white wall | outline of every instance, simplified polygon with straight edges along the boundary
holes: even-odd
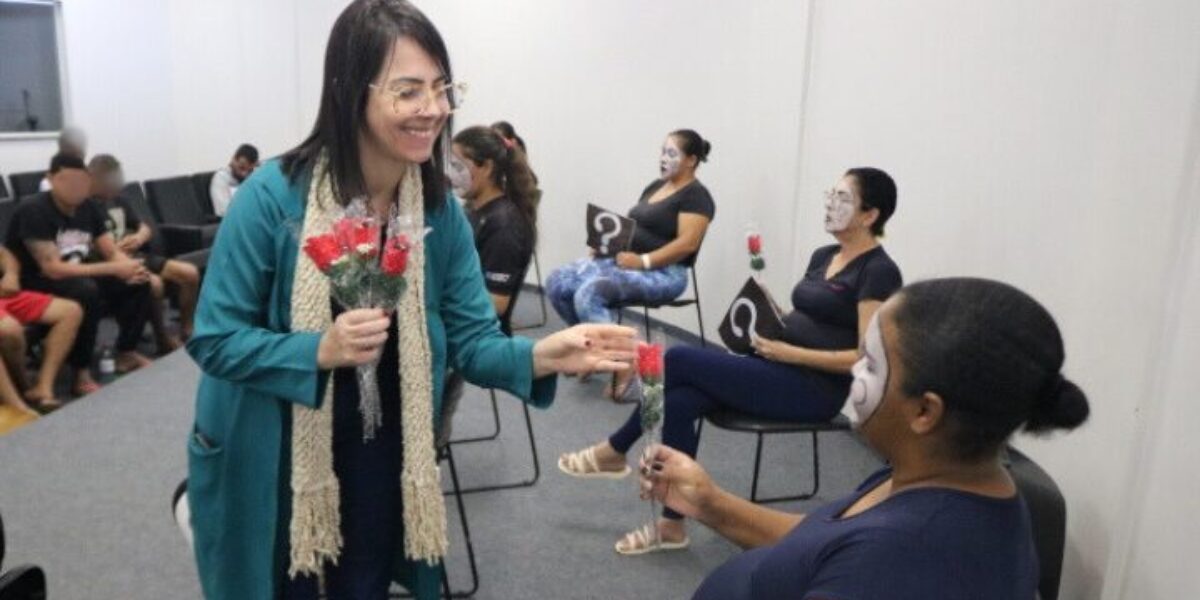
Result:
[[[937,275],[980,275],[1012,281],[1040,298],[1058,318],[1068,344],[1067,373],[1091,394],[1095,416],[1082,431],[1046,441],[1019,441],[1060,482],[1070,506],[1063,599],[1182,598],[1200,588],[1185,559],[1200,552],[1200,529],[1192,518],[1200,450],[1193,434],[1200,321],[1188,310],[1200,297],[1196,199],[1200,191],[1200,4],[1187,0],[966,3],[948,0],[893,3],[876,0],[780,0],[748,3],[620,0],[580,3],[515,0],[505,3],[421,2],[448,41],[457,77],[472,84],[458,127],[507,118],[526,140],[546,194],[541,217],[543,266],[549,268],[580,255],[583,206],[590,201],[624,210],[655,174],[657,151],[666,131],[694,127],[714,143],[711,160],[699,173],[719,205],[699,266],[710,335],[747,269],[742,239],[746,223],[757,222],[765,236],[770,287],[784,297],[815,246],[829,241],[820,228],[821,192],[849,165],[885,167],[898,180],[901,202],[885,243],[910,280]],[[240,141],[255,141],[267,156],[280,152],[305,135],[315,114],[325,40],[342,0],[234,2],[72,0],[64,6],[73,118],[92,134],[92,152],[117,152],[135,179],[218,167]],[[0,142],[0,171],[45,167],[53,142]],[[680,326],[695,327],[690,312],[661,312]]]

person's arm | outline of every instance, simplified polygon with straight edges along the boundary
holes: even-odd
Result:
[[[41,239],[28,239],[23,242],[37,263],[42,276],[52,280],[57,280],[78,277],[100,277],[111,276],[125,278],[132,276],[136,263],[129,262],[129,264],[109,261],[98,263],[82,263],[78,264],[62,261],[57,245],[53,241]]]
[[[244,200],[230,210],[217,235],[211,254],[195,317],[194,333],[187,343],[187,350],[203,371],[210,376],[242,385],[257,392],[314,408],[319,405],[322,379],[317,356],[323,333],[279,331],[268,324],[268,307],[272,301],[271,288],[283,265],[277,265],[275,242],[286,220],[280,205],[262,185],[248,187]]]
[[[655,454],[651,466],[642,461],[641,484],[643,497],[653,497],[668,507],[686,516],[695,518],[743,548],[754,548],[776,543],[801,523],[805,516],[774,510],[733,495],[716,485],[701,465],[685,454],[669,447],[660,445],[655,447]]]
[[[753,343],[756,353],[769,360],[802,366],[839,374],[848,374],[858,358],[858,349],[834,350],[818,350],[791,345],[782,341],[757,338]],[[882,304],[880,300],[863,300],[857,304],[858,318],[858,340],[861,345],[867,326],[871,319]]]
[[[105,261],[115,262],[118,261],[127,261],[131,259],[117,244],[111,234],[107,232],[97,237],[94,241],[95,249]]]
[[[677,234],[675,238],[663,246],[645,255],[649,258],[650,269],[658,269],[675,264],[696,253],[699,249],[712,219],[702,214],[681,212],[678,216]],[[625,269],[644,270],[646,266],[640,255],[632,252],[623,252],[617,255],[617,264]]]

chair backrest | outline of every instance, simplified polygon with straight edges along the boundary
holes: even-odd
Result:
[[[511,337],[512,333],[512,327],[511,322],[513,314],[527,275],[532,265],[532,252],[524,269],[517,280],[520,284],[516,288],[510,299],[507,307],[504,313],[498,316],[502,332],[506,335]]]
[[[0,199],[5,199],[11,197],[7,184],[4,178],[0,175]]]
[[[200,203],[201,208],[204,214],[208,216],[215,216],[215,213],[211,197],[211,183],[215,172],[210,170],[209,172],[195,173],[191,178],[196,196]]]
[[[41,182],[46,174],[44,171],[34,171],[30,172],[14,173],[9,175],[9,179],[12,189],[12,196],[17,197],[21,197],[37,193]]]
[[[1066,508],[1065,501],[1058,487],[1051,477],[1033,461],[1016,449],[1008,447],[1008,468],[1030,512],[1034,540],[1039,560],[1039,580],[1038,589],[1041,600],[1057,600],[1061,575],[1066,529]]]
[[[150,227],[152,234],[149,244],[149,249],[153,255],[165,256],[165,248],[159,228],[159,224],[155,215],[151,208],[141,184],[137,182],[129,182],[122,188],[121,195],[131,206],[139,218]]]
[[[147,180],[144,184],[147,197],[160,223],[168,224],[201,225],[205,224],[205,217],[190,176],[179,176],[165,179]]]
[[[5,240],[14,215],[19,205],[18,201],[11,199],[0,200],[0,244],[2,244]]]

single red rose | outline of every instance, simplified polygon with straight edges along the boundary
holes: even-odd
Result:
[[[755,255],[760,254],[762,250],[762,244],[761,235],[757,234],[750,234],[747,239],[749,254]]]
[[[304,245],[304,251],[322,272],[326,272],[334,261],[343,255],[343,250],[334,235],[325,234],[307,238]]]
[[[655,381],[661,379],[663,374],[663,369],[662,344],[657,344],[639,343],[637,350],[638,356],[638,360],[637,364],[639,376],[644,380]]]
[[[388,240],[385,246],[381,262],[381,269],[384,274],[396,276],[404,274],[406,269],[410,247],[406,236],[399,235]]]

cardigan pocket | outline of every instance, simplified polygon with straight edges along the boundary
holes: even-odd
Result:
[[[209,493],[218,480],[221,463],[220,457],[223,452],[223,447],[217,444],[212,438],[197,427],[193,427],[192,433],[188,441],[189,467],[188,489],[190,498]]]

